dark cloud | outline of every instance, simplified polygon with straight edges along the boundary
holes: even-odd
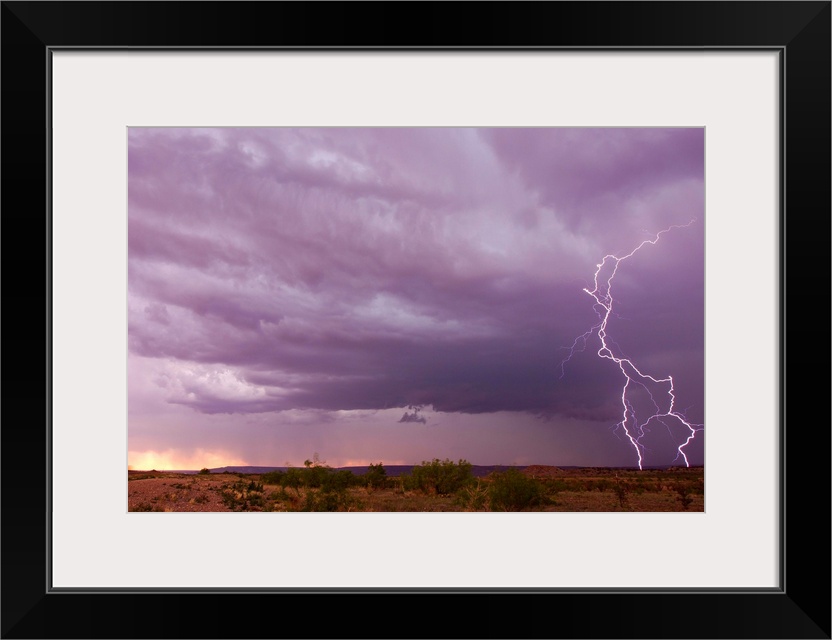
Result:
[[[692,180],[701,183],[704,179],[704,128],[669,129],[665,128],[585,129],[580,128],[508,129],[483,129],[483,136],[493,147],[497,156],[509,167],[517,171],[527,185],[538,190],[546,202],[563,210],[581,211],[591,204],[606,201],[612,196],[627,206],[634,198],[653,197],[668,187]]]
[[[401,423],[418,423],[425,424],[427,423],[427,419],[414,410],[412,413],[406,411],[398,422]]]
[[[679,372],[679,393],[697,417],[703,416],[704,303],[703,129],[282,129],[130,129],[129,142],[129,347],[132,355],[167,362],[164,383],[157,387],[167,402],[207,415],[307,411],[377,410],[422,405],[441,412],[475,414],[517,412],[615,423],[620,382],[615,365],[594,355],[599,345],[592,341],[560,371],[571,344],[599,320],[587,293],[597,264],[607,253],[625,254],[663,228],[696,220],[621,264],[613,287],[617,305],[608,332],[623,352],[661,368],[661,376]],[[398,422],[426,422],[415,409]]]

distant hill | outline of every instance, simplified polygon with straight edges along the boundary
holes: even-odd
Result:
[[[211,473],[229,473],[260,474],[275,471],[285,471],[290,467],[284,466],[227,466],[210,469]],[[506,470],[511,467],[504,465],[473,465],[472,472],[475,477],[483,477],[494,471]],[[396,476],[410,474],[415,465],[383,465],[388,476]],[[348,470],[357,475],[364,475],[368,470],[368,466],[349,466],[345,467],[334,467],[335,470]],[[169,473],[197,474],[199,470],[170,470]],[[516,469],[523,469],[525,466],[517,466]]]
[[[484,477],[495,471],[504,471],[510,468],[522,470],[527,469],[549,469],[572,470],[580,469],[600,471],[604,470],[611,471],[617,469],[631,471],[639,467],[584,467],[569,465],[552,466],[548,465],[473,465],[472,472],[475,477]],[[211,473],[229,473],[260,474],[278,470],[285,471],[291,467],[283,466],[227,466],[210,469]],[[416,465],[384,465],[387,475],[391,477],[410,474]],[[357,475],[364,475],[368,470],[368,466],[347,466],[333,469],[350,471]],[[645,466],[644,470],[663,470],[679,468],[672,466]],[[169,470],[168,473],[196,474],[199,470]]]
[[[260,474],[275,471],[285,471],[290,467],[282,466],[227,466],[223,467],[209,469],[213,473],[231,473]],[[475,477],[483,477],[494,471],[509,469],[509,466],[491,465],[473,465],[472,472]],[[415,465],[383,465],[388,476],[396,476],[410,474]],[[347,470],[352,472],[357,475],[364,475],[368,470],[369,466],[348,466],[346,467],[334,467],[335,470]],[[199,472],[196,470],[179,470],[178,473],[194,474]],[[521,469],[524,467],[520,466],[515,468]]]

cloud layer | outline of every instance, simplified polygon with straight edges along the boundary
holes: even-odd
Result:
[[[617,315],[611,328],[624,353],[677,378],[679,394],[694,415],[703,416],[704,220],[704,133],[696,129],[137,129],[129,131],[129,345],[131,357],[155,361],[153,380],[131,398],[131,414],[139,415],[148,397],[191,409],[195,416],[380,410],[421,405],[438,412],[478,415],[512,412],[613,423],[619,419],[616,372],[592,355],[592,345],[561,368],[568,347],[597,320],[586,292],[598,263],[607,253],[626,253],[664,227],[696,221],[628,261],[615,280]],[[424,416],[414,411],[398,421],[423,426]]]

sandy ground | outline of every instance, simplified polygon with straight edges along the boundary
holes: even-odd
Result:
[[[237,476],[230,474],[215,474],[205,476],[159,472],[128,472],[128,511],[148,511],[207,512],[231,511],[222,501],[221,487],[240,480]]]
[[[153,471],[128,471],[128,510],[132,512],[227,512],[240,509],[250,511],[262,510],[275,511],[299,510],[304,498],[292,492],[277,498],[277,487],[261,485],[254,495],[246,491],[246,484],[260,477],[225,473],[203,475]],[[680,479],[702,480],[702,469],[676,470],[671,473],[646,472],[646,477],[632,470],[625,472],[613,469],[587,469],[565,470],[554,467],[536,465],[525,469],[526,475],[541,479],[565,479],[574,481],[557,492],[554,505],[542,507],[540,511],[593,512],[634,511],[662,512],[683,510],[673,484]],[[440,500],[435,496],[426,496],[409,491],[405,498],[392,489],[371,492],[366,488],[354,488],[349,490],[354,500],[351,506],[363,511],[463,511],[462,507],[455,504],[451,497]],[[704,497],[701,492],[692,495],[687,511],[704,512]],[[630,490],[621,499],[616,492],[614,484],[621,473],[621,480],[629,480]],[[260,501],[253,506],[244,495],[254,496]],[[642,487],[633,480],[640,476],[646,482]]]

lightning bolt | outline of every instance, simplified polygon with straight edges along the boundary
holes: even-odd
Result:
[[[594,276],[594,289],[582,289],[594,299],[593,308],[600,321],[575,339],[566,358],[561,363],[561,379],[565,372],[565,367],[575,354],[584,351],[591,336],[598,335],[601,345],[596,354],[601,358],[614,362],[625,376],[621,393],[622,420],[614,426],[616,430],[622,429],[637,455],[639,469],[643,469],[645,447],[640,440],[649,432],[648,425],[654,421],[664,426],[673,437],[668,421],[675,420],[686,428],[689,432],[685,440],[677,446],[677,455],[673,462],[683,459],[686,467],[691,466],[684,450],[694,439],[697,432],[702,430],[704,425],[690,423],[682,412],[675,409],[676,400],[673,376],[658,378],[643,372],[628,358],[623,355],[617,345],[607,334],[608,321],[613,314],[612,284],[621,263],[630,258],[646,245],[656,245],[662,236],[674,229],[689,227],[696,220],[692,220],[688,224],[671,226],[655,234],[655,238],[645,240],[629,253],[621,257],[609,254],[598,264]],[[630,391],[635,386],[644,388],[655,410],[644,420],[640,420],[632,403]],[[650,383],[666,389],[665,394],[667,407],[664,411],[650,389]],[[610,276],[605,279],[600,275],[606,268]],[[618,354],[612,347],[616,347]]]

